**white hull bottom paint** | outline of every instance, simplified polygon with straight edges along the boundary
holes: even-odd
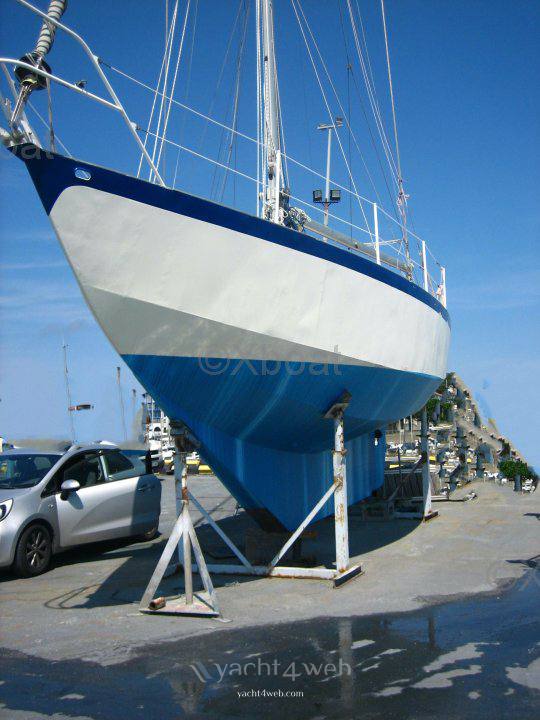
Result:
[[[332,483],[333,424],[322,415],[345,389],[353,395],[346,416],[348,501],[357,502],[382,484],[384,468],[384,438],[376,445],[373,431],[420,408],[445,375],[450,331],[447,313],[431,296],[395,274],[349,252],[298,233],[188,195],[84,164],[91,177],[86,183],[74,177],[75,161],[57,156],[27,160],[28,168],[86,299],[105,333],[139,380],[172,420],[184,421],[201,442],[203,455],[232,494],[248,509],[269,511],[287,528],[294,529]],[[333,511],[329,502],[318,517]]]

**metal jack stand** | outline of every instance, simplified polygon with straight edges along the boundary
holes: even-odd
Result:
[[[423,407],[421,415],[421,448],[423,455],[425,452],[426,461],[422,468],[423,505],[422,510],[422,519],[426,521],[438,516],[438,511],[432,508],[431,480],[430,473],[429,451],[428,440],[428,433],[429,429],[426,406]]]
[[[421,501],[421,507],[414,511],[394,510],[392,514],[394,518],[401,519],[418,519],[424,521],[430,520],[438,516],[438,511],[432,508],[431,482],[429,464],[428,431],[428,423],[426,405],[421,412],[421,456],[419,461],[417,461],[405,479],[406,480],[413,476],[416,470],[421,466],[422,476],[422,497],[415,497],[410,499],[416,503]],[[388,500],[393,501],[398,491],[403,483],[400,483]]]
[[[184,431],[173,428],[172,433],[175,439],[176,453],[174,470],[176,489],[176,504],[178,517],[170,536],[143,596],[139,608],[140,612],[217,617],[220,613],[215,592],[194,528],[189,511],[189,496],[187,485],[186,444],[188,440]],[[168,600],[163,597],[156,598],[155,594],[162,579],[176,571],[178,566],[177,562],[170,563],[178,548],[178,562],[182,561],[184,571],[185,595]],[[198,571],[204,586],[204,592],[194,593],[193,588],[191,553],[192,548],[194,553]],[[180,551],[180,541],[182,541],[182,551]]]
[[[252,565],[206,510],[187,489],[186,443],[194,440],[186,429],[171,429],[176,443],[175,473],[178,518],[156,568],[142,598],[139,608],[141,612],[189,615],[219,616],[219,609],[210,574],[251,575],[266,577],[331,579],[336,588],[362,573],[361,565],[350,565],[348,529],[348,514],[344,433],[344,413],[351,399],[350,393],[345,392],[329,409],[323,417],[334,420],[334,437],[333,466],[334,482],[269,564],[264,566]],[[310,568],[277,566],[279,561],[291,547],[333,494],[336,554],[336,569],[320,567]],[[189,513],[189,502],[191,501],[242,564],[206,564]],[[185,584],[185,596],[171,600],[154,597],[162,578],[174,572],[178,566],[176,562],[170,564],[181,539]],[[192,571],[200,574],[206,592],[197,594],[193,592]],[[191,559],[191,547],[195,553],[196,567],[192,568]]]
[[[323,417],[334,420],[335,438],[333,456],[334,482],[268,565],[263,566],[252,565],[197,500],[189,492],[189,498],[217,533],[238,558],[242,564],[210,564],[206,567],[212,574],[253,575],[267,577],[323,579],[332,580],[336,588],[362,573],[362,568],[358,565],[350,566],[348,534],[348,520],[347,501],[343,415],[351,397],[346,391],[338,401],[331,406]],[[294,543],[332,495],[334,495],[335,517],[336,569],[317,567],[313,568],[281,566],[276,565]]]
[[[354,577],[362,573],[361,565],[350,566],[348,526],[348,510],[346,476],[346,463],[345,459],[346,453],[344,437],[344,413],[351,399],[351,394],[345,391],[339,400],[331,406],[325,415],[326,418],[333,419],[334,423],[334,446],[333,459],[334,481],[335,531],[336,559],[336,574],[334,578],[334,587],[338,587]]]

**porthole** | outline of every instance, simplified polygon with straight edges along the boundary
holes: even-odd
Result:
[[[74,172],[75,176],[76,177],[81,180],[88,181],[92,178],[91,173],[87,170],[83,168],[77,167]]]

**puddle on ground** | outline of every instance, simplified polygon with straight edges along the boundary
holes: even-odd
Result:
[[[66,717],[89,717],[96,720],[204,718],[208,720],[234,718],[288,718],[318,720],[326,718],[433,718],[488,719],[514,717],[524,720],[539,717],[540,689],[540,576],[536,568],[501,593],[463,599],[409,613],[353,618],[327,618],[246,629],[229,628],[201,636],[145,646],[135,658],[107,667],[86,660],[49,661],[9,651],[1,661],[3,682],[1,693],[5,717],[14,710]],[[361,603],[361,581],[357,584]]]

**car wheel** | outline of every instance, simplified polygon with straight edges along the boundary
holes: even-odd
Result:
[[[50,532],[44,525],[38,524],[29,526],[22,534],[17,545],[14,563],[14,572],[21,577],[30,577],[39,575],[45,572],[49,567],[52,554],[52,545]]]

